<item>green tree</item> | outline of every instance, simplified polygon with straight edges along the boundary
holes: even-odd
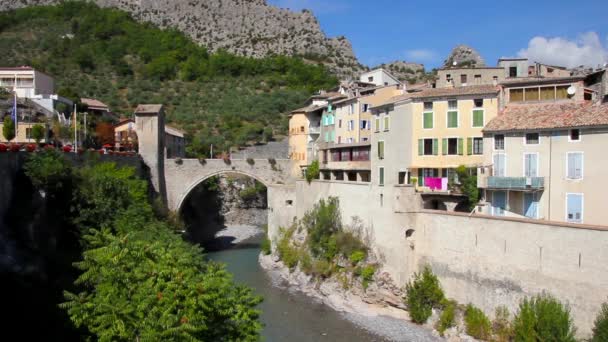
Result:
[[[459,186],[460,190],[467,198],[469,206],[469,210],[471,210],[476,206],[479,201],[479,190],[477,186],[477,177],[471,174],[471,170],[462,165],[456,168],[456,173],[460,184]]]
[[[574,327],[569,307],[564,305],[550,295],[546,294],[542,294],[529,298],[524,298],[519,306],[519,310],[514,319],[513,326],[515,337],[515,341],[527,342],[546,341],[575,342],[575,338],[576,328]]]
[[[32,138],[36,141],[37,144],[39,144],[41,140],[45,137],[45,128],[44,126],[39,124],[35,124],[32,128],[31,134]]]
[[[444,300],[444,294],[438,279],[429,266],[425,266],[422,272],[414,274],[414,279],[406,285],[406,296],[405,301],[407,305],[412,321],[419,324],[424,324],[431,315],[433,307],[438,307]]]
[[[597,317],[594,323],[593,334],[591,341],[596,342],[608,341],[608,303],[603,303],[600,312]]]
[[[339,207],[339,199],[336,197],[331,197],[326,200],[322,199],[314,206],[312,210],[306,213],[302,220],[302,225],[307,228],[308,233],[307,242],[314,257],[323,257],[329,260],[333,259],[337,252],[337,245],[336,234],[341,231],[342,225]]]
[[[9,116],[5,116],[3,123],[3,134],[4,138],[8,141],[12,141],[15,137],[15,124],[11,117]]]
[[[306,169],[305,174],[307,182],[310,183],[315,179],[318,179],[320,172],[320,167],[319,162],[318,160],[314,160]]]

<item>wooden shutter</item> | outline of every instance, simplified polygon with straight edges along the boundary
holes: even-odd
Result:
[[[384,120],[384,130],[387,131],[390,129],[390,121],[389,117],[385,117]]]
[[[484,111],[482,110],[474,110],[473,113],[473,127],[482,127],[483,125],[484,117],[483,119],[484,113]]]
[[[472,155],[473,153],[473,138],[469,138],[471,137],[467,138],[467,155]]]
[[[463,155],[463,153],[464,145],[463,147],[464,142],[463,138],[458,138],[458,145],[457,147],[458,151],[458,155]]]
[[[442,155],[447,155],[448,149],[448,140],[447,138],[443,138],[442,141]]]
[[[433,139],[433,155],[438,155],[438,147],[439,149],[438,139]]]
[[[419,186],[423,186],[424,184],[423,174],[423,170],[422,169],[418,169],[418,184]]]
[[[424,140],[422,139],[418,139],[418,155],[421,156],[423,155],[424,151]]]

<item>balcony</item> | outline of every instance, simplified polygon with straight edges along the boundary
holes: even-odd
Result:
[[[320,126],[309,126],[308,130],[309,134],[320,134],[321,128]]]
[[[488,177],[480,178],[479,187],[482,188],[492,189],[511,190],[540,190],[544,189],[544,177],[501,177],[492,176]]]

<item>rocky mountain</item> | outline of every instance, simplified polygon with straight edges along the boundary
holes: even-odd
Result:
[[[310,11],[304,10],[298,13],[268,5],[265,0],[107,0],[94,0],[100,7],[114,7],[127,11],[137,20],[151,22],[162,27],[174,27],[187,34],[197,42],[213,51],[221,49],[243,56],[260,57],[272,54],[295,56],[300,56],[311,62],[323,62],[337,75],[342,78],[349,78],[365,69],[356,59],[350,42],[344,37],[328,38],[323,32],[316,17]],[[1,0],[0,11],[35,5],[59,4],[63,0]]]
[[[378,68],[382,68],[386,70],[396,77],[401,81],[409,82],[410,84],[417,83],[423,80],[425,75],[425,68],[423,64],[407,62],[405,61],[395,61],[391,62],[382,64],[372,69]]]
[[[444,62],[444,67],[481,67],[485,66],[485,62],[479,53],[474,49],[466,45],[458,45],[453,49]]]

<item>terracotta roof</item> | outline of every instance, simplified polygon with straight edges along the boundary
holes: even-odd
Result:
[[[139,104],[135,111],[136,114],[156,114],[162,111],[163,105],[159,104]]]
[[[185,131],[179,129],[168,125],[165,125],[165,132],[168,134],[179,137],[183,138],[185,134]]]
[[[310,105],[308,106],[294,110],[290,113],[308,113],[316,111],[327,107],[327,105],[321,105],[323,106],[315,105]]]
[[[485,132],[508,131],[518,131],[538,129],[548,129],[578,127],[601,126],[608,126],[608,104],[575,103],[547,104],[510,105],[499,115],[488,123],[483,130]]]
[[[94,109],[100,109],[107,110],[109,109],[107,105],[104,103],[96,99],[85,98],[81,98],[81,103],[82,103],[88,106],[89,108]]]
[[[474,95],[481,95],[498,94],[498,88],[492,85],[470,85],[472,86],[437,88],[431,88],[425,89],[420,92],[412,93],[411,96],[413,99],[417,99],[439,97],[457,96]]]

